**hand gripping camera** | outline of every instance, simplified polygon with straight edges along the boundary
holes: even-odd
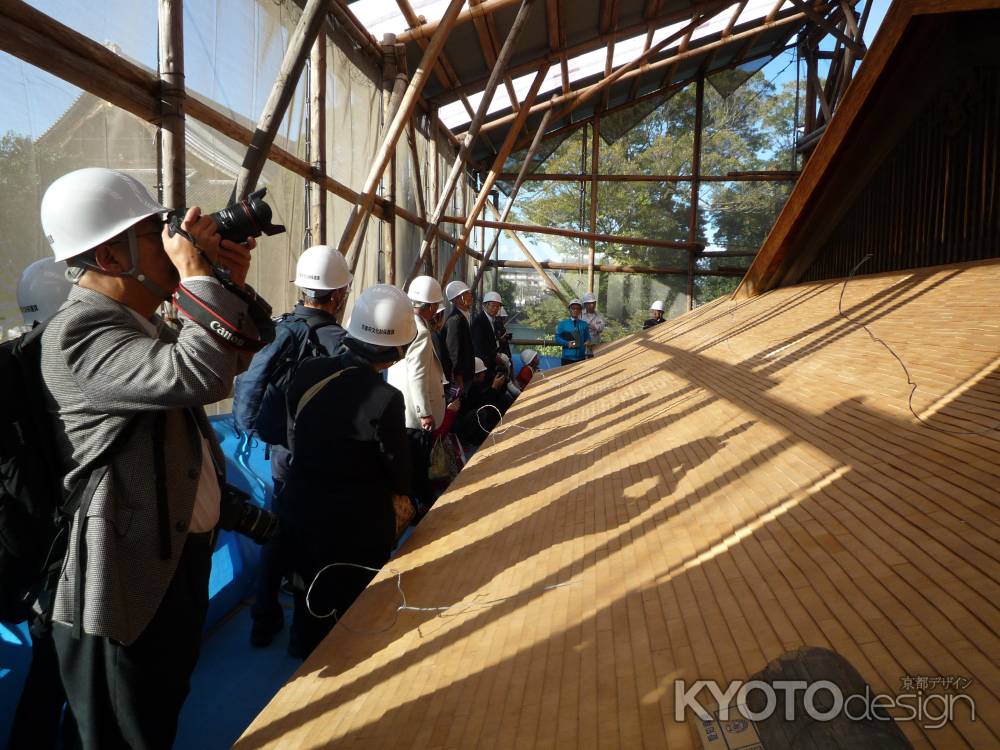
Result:
[[[249,286],[239,287],[231,281],[229,270],[214,263],[206,256],[215,276],[226,289],[246,302],[249,315],[258,333],[260,338],[249,337],[222,317],[212,312],[183,285],[178,288],[174,302],[188,316],[238,349],[255,352],[274,339],[274,326],[271,316],[271,306]],[[237,243],[243,243],[249,237],[258,237],[262,234],[272,235],[285,232],[286,227],[272,223],[272,209],[264,200],[266,187],[250,194],[247,198],[210,215],[216,224],[220,237]],[[168,213],[166,221],[170,235],[179,233],[197,247],[193,237],[181,227],[187,209],[181,209]]]

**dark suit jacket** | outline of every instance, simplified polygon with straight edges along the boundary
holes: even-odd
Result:
[[[444,331],[445,344],[452,367],[452,373],[445,373],[453,381],[453,375],[460,375],[463,379],[466,386],[470,385],[475,373],[474,352],[469,323],[461,311],[456,306],[451,312],[445,322]]]
[[[487,368],[490,377],[495,372],[498,347],[497,336],[494,325],[484,312],[480,312],[471,320],[471,333],[473,345],[473,350],[476,356],[482,359]],[[493,378],[488,377],[489,381]]]

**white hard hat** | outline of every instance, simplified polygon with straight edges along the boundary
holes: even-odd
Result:
[[[379,284],[364,290],[355,301],[350,321],[347,326],[348,334],[353,338],[372,345],[391,347],[409,345],[417,334],[410,300],[403,291],[391,285]]]
[[[441,287],[439,283],[434,277],[425,275],[414,278],[409,287],[408,296],[410,300],[421,303],[439,303],[443,302],[443,297]]]
[[[569,307],[571,307],[575,305],[582,307],[583,306],[581,301],[577,298],[574,298],[569,301],[568,306]]]
[[[501,305],[501,307],[498,313],[497,317],[505,318],[508,317],[508,313],[503,305]]]
[[[67,260],[110,240],[145,218],[169,210],[154,201],[145,187],[135,178],[120,172],[103,168],[86,168],[71,172],[59,178],[48,187],[41,201],[41,221],[44,232],[57,261]]]
[[[449,282],[445,288],[445,295],[449,300],[453,300],[457,297],[466,292],[471,291],[469,287],[464,282],[456,281]]]
[[[502,298],[500,294],[495,291],[491,291],[486,293],[483,297],[483,303],[497,302],[502,304]]]
[[[511,364],[511,360],[507,355],[503,353],[499,353],[498,355],[500,359],[503,363],[506,368],[510,368]]]
[[[53,315],[67,298],[72,285],[65,276],[66,265],[51,258],[44,258],[29,265],[20,276],[17,288],[17,299],[25,325],[30,327],[43,322]]]
[[[309,248],[302,253],[297,262],[294,284],[303,289],[326,291],[340,289],[349,285],[353,279],[346,260],[336,247],[328,245],[317,245]]]
[[[539,356],[537,351],[529,348],[521,350],[520,354],[523,365],[529,365]]]
[[[664,310],[664,303],[660,300],[656,300],[650,305],[650,310],[655,310],[663,312]]]
[[[588,292],[583,295],[582,300],[583,304],[592,303],[597,303],[597,298],[593,292]]]
[[[482,359],[478,357],[475,357],[475,374],[478,374],[487,370],[487,368]]]

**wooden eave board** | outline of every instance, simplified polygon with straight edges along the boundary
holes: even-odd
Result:
[[[248,728],[237,748],[497,748],[699,748],[693,722],[674,722],[674,680],[745,680],[784,652],[806,645],[830,648],[844,656],[876,691],[899,693],[903,676],[964,676],[978,710],[975,723],[964,713],[938,730],[898,724],[915,747],[986,748],[1000,745],[1000,429],[1000,260],[788,287],[739,302],[723,298],[654,329],[610,345],[593,360],[537,378],[385,570],[380,573],[326,640]],[[922,423],[907,408],[910,388],[899,362],[861,327],[863,322],[902,359],[917,385],[912,404]],[[398,611],[397,571],[408,605],[445,611]]]
[[[835,175],[842,153],[866,139],[865,126],[879,127],[863,120],[866,108],[877,103],[880,79],[887,73],[912,21],[919,17],[940,14],[996,9],[1000,4],[997,0],[896,0],[891,6],[847,91],[810,157],[774,225],[737,291],[737,296],[742,299],[772,288],[782,271],[802,248],[796,241],[796,232],[808,221],[822,199],[830,177]],[[917,89],[924,84],[916,78],[911,85]]]

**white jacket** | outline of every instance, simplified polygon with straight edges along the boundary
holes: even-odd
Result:
[[[433,416],[436,426],[440,426],[444,419],[446,406],[444,392],[445,379],[442,366],[433,344],[430,330],[425,322],[419,316],[415,316],[417,335],[407,351],[406,357],[390,367],[387,374],[388,382],[403,394],[405,405],[405,419],[407,428],[420,429],[420,416]]]
[[[584,311],[581,315],[581,319],[587,323],[590,331],[591,341],[595,344],[600,343],[601,335],[605,328],[605,322],[602,316],[598,312],[590,313]]]

